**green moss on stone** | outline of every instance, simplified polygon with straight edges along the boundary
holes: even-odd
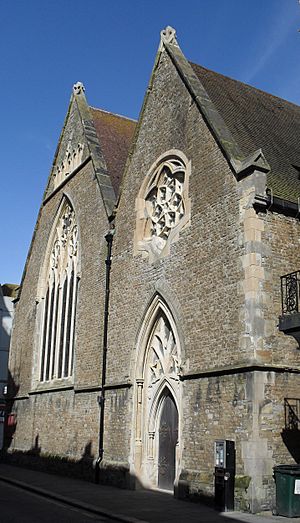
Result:
[[[242,475],[237,475],[235,478],[235,488],[248,490],[249,485],[251,480],[251,477],[250,476]]]

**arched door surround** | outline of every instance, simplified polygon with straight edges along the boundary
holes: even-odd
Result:
[[[180,344],[174,319],[170,311],[160,296],[156,296],[149,308],[142,326],[138,342],[138,355],[136,369],[135,392],[135,435],[133,443],[133,472],[143,486],[150,488],[160,488],[172,490],[179,474],[180,458],[180,420],[181,386],[179,375],[181,360]]]

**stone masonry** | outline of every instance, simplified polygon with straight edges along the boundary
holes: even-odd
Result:
[[[278,318],[281,313],[280,277],[300,268],[299,217],[283,214],[268,198],[271,168],[261,149],[241,151],[234,128],[232,134],[200,82],[196,68],[185,59],[176,41],[174,30],[167,28],[162,37],[150,82],[124,170],[118,199],[112,188],[105,146],[97,138],[91,115],[80,86],[73,96],[38,219],[24,274],[14,325],[10,360],[11,382],[11,413],[14,417],[15,431],[9,444],[9,454],[24,453],[88,464],[91,476],[94,459],[98,458],[99,412],[97,403],[102,373],[103,322],[107,255],[105,233],[114,230],[111,268],[105,401],[104,458],[101,465],[102,480],[130,488],[159,487],[162,471],[161,446],[165,405],[170,401],[174,411],[174,491],[179,497],[212,498],[214,491],[214,442],[219,439],[235,441],[236,455],[235,503],[237,508],[253,512],[271,508],[274,501],[273,465],[295,462],[285,425],[284,398],[298,398],[300,381],[299,351],[295,339],[278,331]],[[42,278],[50,235],[62,198],[67,198],[73,206],[79,227],[80,273],[76,320],[74,372],[71,377],[50,382],[35,382],[39,365],[43,307]],[[53,172],[80,143],[82,158],[70,177],[65,166],[59,168],[60,178],[67,172],[65,182],[56,184]],[[160,248],[147,255],[147,242],[156,235],[162,222],[166,234]],[[166,177],[160,178],[159,199],[153,178],[163,160]],[[177,193],[170,191],[176,182]],[[139,241],[146,247],[141,253]],[[258,208],[257,199],[265,203]],[[176,162],[181,166],[176,175]]]

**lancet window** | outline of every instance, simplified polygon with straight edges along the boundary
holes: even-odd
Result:
[[[74,348],[76,313],[76,307],[78,288],[78,229],[74,211],[69,202],[65,201],[59,217],[51,247],[51,251],[46,280],[42,325],[40,360],[40,373],[39,380],[43,382],[70,377],[73,372]]]

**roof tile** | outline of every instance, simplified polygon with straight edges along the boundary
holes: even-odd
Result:
[[[111,179],[111,180],[116,196],[119,192],[119,188],[129,150],[135,129],[136,125],[135,121],[106,111],[90,107],[95,127],[107,166]]]
[[[300,167],[300,107],[296,105],[243,83],[209,70],[194,63],[189,63],[192,67],[235,139],[246,156],[261,148],[271,168],[271,172],[267,176],[268,188],[272,189],[274,195],[290,201],[296,201],[300,195],[300,188],[299,173],[295,167]]]

